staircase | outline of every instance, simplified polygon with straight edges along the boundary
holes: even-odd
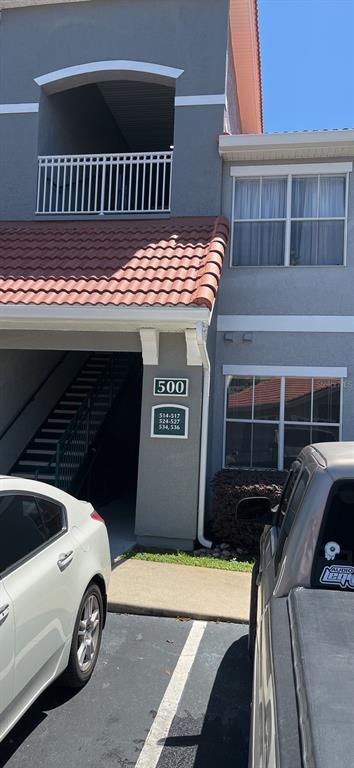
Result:
[[[55,485],[65,490],[69,490],[75,477],[84,461],[89,449],[129,373],[136,364],[136,356],[128,353],[92,353],[23,452],[12,469],[11,475],[40,480]]]

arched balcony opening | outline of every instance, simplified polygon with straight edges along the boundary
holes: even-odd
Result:
[[[175,78],[153,73],[133,73],[124,71],[118,73],[111,72],[81,73],[71,76],[65,75],[51,81],[55,72],[36,81],[42,86],[39,115],[39,161],[37,203],[37,215],[116,215],[169,213],[173,153]],[[99,75],[103,79],[91,80]]]

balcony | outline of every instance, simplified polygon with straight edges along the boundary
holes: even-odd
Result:
[[[36,215],[102,215],[157,214],[170,213],[172,167],[173,151],[143,152],[117,154],[71,155],[48,155],[39,157]]]

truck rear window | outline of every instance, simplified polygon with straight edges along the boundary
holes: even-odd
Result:
[[[318,588],[344,590],[354,590],[354,481],[348,480],[335,483],[329,496],[314,562],[312,579],[313,585]]]

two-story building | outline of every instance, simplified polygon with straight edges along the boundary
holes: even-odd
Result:
[[[40,478],[87,495],[101,503],[120,497],[115,516],[126,511],[136,490],[135,533],[139,544],[191,548],[197,537],[204,540],[204,525],[210,374],[207,338],[230,227],[222,211],[222,162],[217,145],[222,132],[260,132],[262,127],[256,2],[252,0],[37,0],[0,0],[0,278],[0,471]]]
[[[285,469],[302,444],[320,440],[353,439],[353,203],[352,168],[354,132],[348,131],[263,135],[259,49],[256,0],[0,0],[0,470],[54,482],[98,502],[140,545],[190,549],[197,539],[205,545],[205,497],[214,473],[221,468]]]

